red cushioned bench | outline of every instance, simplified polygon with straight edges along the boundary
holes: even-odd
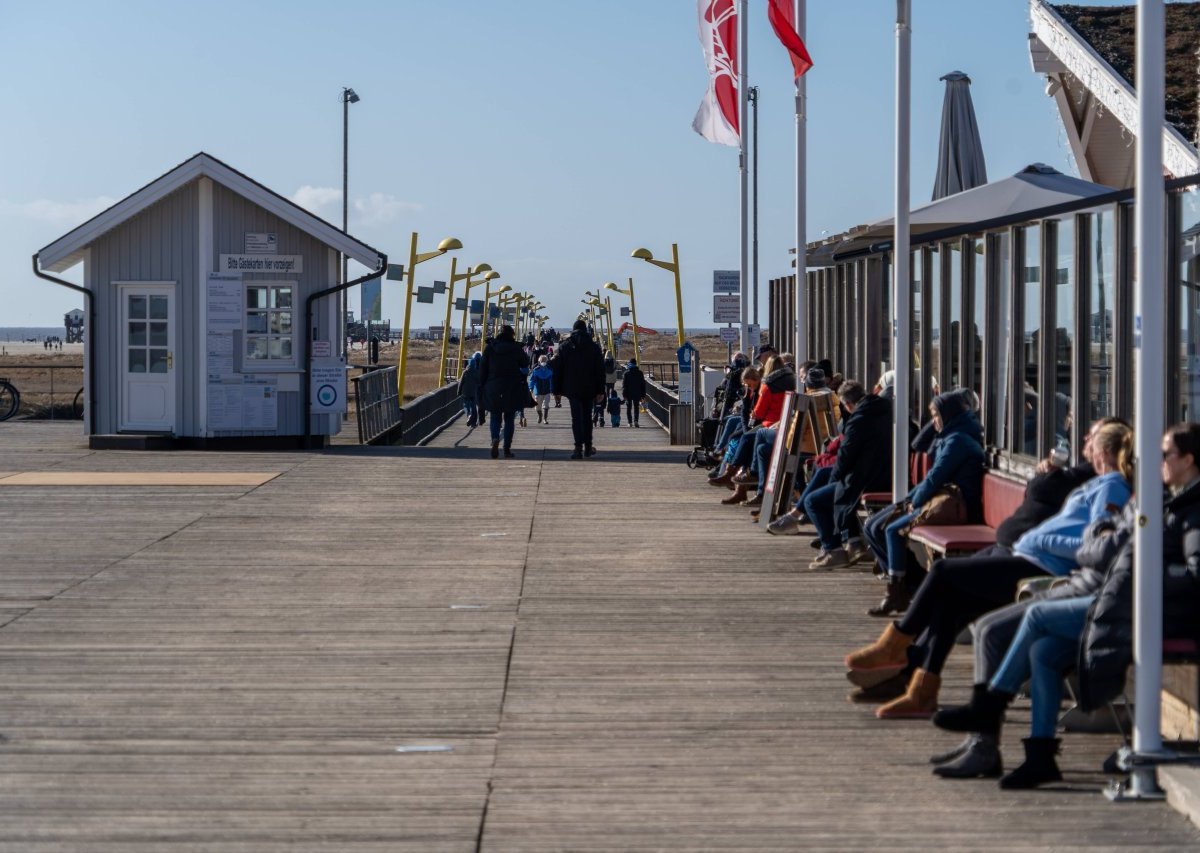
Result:
[[[883,491],[879,492],[865,492],[860,499],[860,504],[868,516],[889,505],[893,502],[891,491]],[[932,465],[930,457],[924,453],[911,453],[910,458],[910,481],[914,487],[923,479]]]
[[[1023,480],[1015,479],[990,471],[984,475],[982,494],[983,524],[941,526],[922,526],[913,529],[909,536],[909,544],[921,562],[927,566],[935,559],[942,557],[967,556],[994,544],[996,528],[1016,511],[1023,501],[1026,484]]]

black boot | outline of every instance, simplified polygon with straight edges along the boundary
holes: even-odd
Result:
[[[959,758],[967,752],[973,744],[976,736],[972,734],[968,736],[955,747],[947,752],[936,754],[930,757],[929,763],[933,765],[939,765],[948,763]]]
[[[868,610],[867,615],[878,617],[886,617],[896,614],[901,614],[906,611],[911,600],[911,593],[902,576],[888,579],[885,595],[880,604]]]
[[[996,737],[1004,720],[1005,712],[1013,697],[1009,694],[989,690],[987,684],[975,684],[971,699],[967,705],[949,707],[938,711],[933,718],[933,723],[943,730],[961,732],[976,732]]]
[[[1023,740],[1026,759],[1023,764],[1007,775],[1001,778],[999,784],[1001,788],[1010,790],[1031,789],[1049,782],[1061,781],[1062,776],[1055,760],[1059,748],[1060,740],[1056,738],[1029,738]]]
[[[958,758],[934,768],[933,773],[944,778],[968,779],[973,778],[997,778],[1003,773],[1002,761],[997,741],[993,736],[980,734],[972,736],[966,750]]]
[[[498,439],[491,442],[490,456],[493,460],[499,458],[499,443]]]

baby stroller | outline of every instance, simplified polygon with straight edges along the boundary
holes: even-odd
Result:
[[[689,468],[710,467],[711,459],[716,443],[722,420],[720,416],[722,409],[721,391],[718,391],[714,398],[712,410],[712,416],[703,418],[696,424],[696,447],[686,456],[686,463]]]

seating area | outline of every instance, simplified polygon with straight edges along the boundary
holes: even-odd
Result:
[[[983,524],[945,525],[925,525],[915,528],[909,536],[909,546],[926,565],[939,557],[950,557],[970,555],[996,543],[996,528],[1014,513],[1023,500],[1026,482],[994,471],[989,471],[983,476],[982,499]]]

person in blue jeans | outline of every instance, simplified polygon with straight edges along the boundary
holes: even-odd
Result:
[[[880,605],[870,611],[870,615],[884,616],[905,610],[912,593],[905,581],[908,562],[907,533],[920,511],[931,498],[946,486],[955,485],[966,505],[968,517],[974,521],[981,516],[982,481],[984,470],[984,456],[981,425],[963,395],[951,392],[936,396],[929,409],[937,435],[928,452],[934,461],[928,473],[901,504],[889,506],[869,518],[864,529],[864,537],[886,575],[888,583],[886,594]]]
[[[620,427],[621,417],[621,406],[622,402],[619,398],[615,389],[610,389],[606,404],[608,413],[610,417],[611,426],[615,428]]]
[[[999,780],[1001,788],[1028,789],[1063,778],[1055,760],[1060,741],[1055,737],[1063,690],[1063,677],[1080,662],[1080,643],[1097,595],[1110,604],[1122,596],[1110,589],[1114,580],[1124,584],[1131,599],[1132,543],[1130,539],[1113,560],[1100,592],[1072,598],[1040,600],[1028,607],[1005,656],[985,691],[975,691],[969,704],[940,715],[942,728],[980,732],[999,731],[1006,709],[1026,680],[1030,681],[1032,705],[1030,737],[1024,741],[1026,762]],[[1195,632],[1195,609],[1200,588],[1200,466],[1196,463],[1200,449],[1200,424],[1181,424],[1169,429],[1162,439],[1162,478],[1171,495],[1164,507],[1162,560],[1164,575],[1163,627],[1165,636],[1184,636]],[[1111,636],[1118,631],[1110,620],[1101,628],[1093,621],[1090,636],[1108,630],[1101,657],[1116,658],[1114,646],[1132,638]],[[1132,476],[1132,441],[1120,465],[1126,475]],[[1123,672],[1128,661],[1110,665]],[[1085,667],[1093,665],[1084,649]],[[1131,624],[1126,617],[1119,621],[1126,626]]]

